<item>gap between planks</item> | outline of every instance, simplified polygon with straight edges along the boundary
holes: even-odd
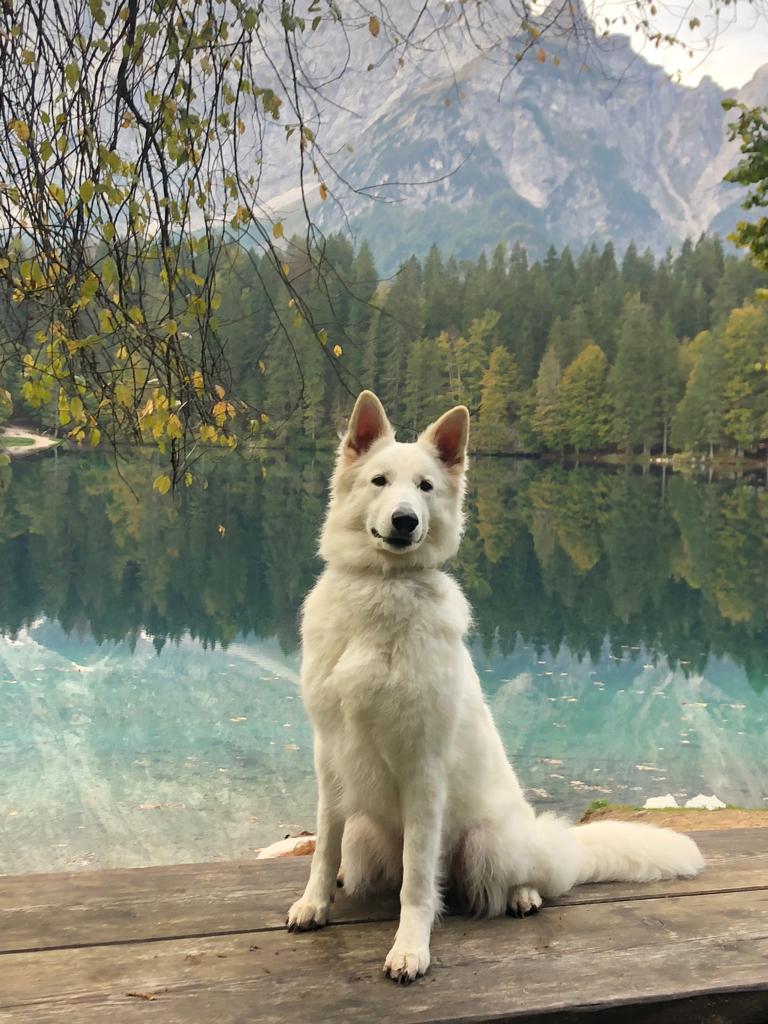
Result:
[[[41,945],[11,949],[0,949],[0,957],[28,954],[109,947],[116,947],[179,941],[210,939],[274,933],[284,931],[284,925],[268,925],[261,927],[171,934],[158,936],[139,936],[123,939],[105,939],[72,943]],[[576,899],[545,901],[544,908],[559,909],[595,905],[676,900],[691,898],[768,891],[768,884],[728,888],[706,889],[676,893],[648,894],[644,893]],[[371,926],[396,921],[399,913],[395,911],[362,918],[351,917],[336,921],[331,919],[325,927]],[[463,915],[451,912],[446,915],[445,920],[459,920]]]

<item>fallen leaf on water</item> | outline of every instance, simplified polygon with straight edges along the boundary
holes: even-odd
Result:
[[[231,716],[230,721],[234,723],[239,723],[247,720],[247,716],[235,716],[237,717],[232,717]]]

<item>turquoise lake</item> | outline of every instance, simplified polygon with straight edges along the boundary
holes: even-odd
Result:
[[[18,461],[0,471],[0,874],[242,858],[285,834],[313,827],[315,795],[309,726],[298,694],[297,612],[319,568],[314,552],[330,464],[327,458],[224,459],[197,468],[207,487],[195,486],[174,502],[151,491],[156,465],[140,455],[119,466],[94,455],[63,454]],[[720,481],[509,460],[478,460],[472,469],[467,533],[460,557],[452,567],[475,608],[474,656],[496,723],[533,803],[577,816],[595,798],[636,804],[671,791],[680,803],[702,792],[739,806],[768,807],[768,494],[758,481]]]

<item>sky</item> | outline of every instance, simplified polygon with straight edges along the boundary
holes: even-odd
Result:
[[[725,88],[734,88],[744,85],[761,65],[768,63],[768,8],[763,7],[763,14],[756,13],[755,7],[761,5],[761,0],[752,5],[748,0],[738,0],[733,9],[726,7],[721,12],[719,26],[710,14],[713,5],[707,0],[693,0],[689,3],[669,3],[659,0],[656,21],[661,30],[675,34],[689,43],[695,54],[691,59],[682,47],[655,48],[643,40],[639,32],[631,33],[633,44],[647,60],[661,65],[685,85],[694,86],[707,74]],[[605,16],[616,17],[626,5],[626,0],[594,0],[587,5],[598,25],[602,25]],[[692,32],[686,26],[693,17],[700,18],[701,26]]]

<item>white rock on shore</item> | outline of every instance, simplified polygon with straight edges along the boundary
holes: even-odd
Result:
[[[714,795],[708,796],[699,793],[698,795],[688,800],[685,804],[685,808],[698,809],[714,810],[726,808],[726,804]]]
[[[675,797],[671,794],[667,794],[663,796],[647,798],[642,809],[661,809],[678,808],[679,806]]]

